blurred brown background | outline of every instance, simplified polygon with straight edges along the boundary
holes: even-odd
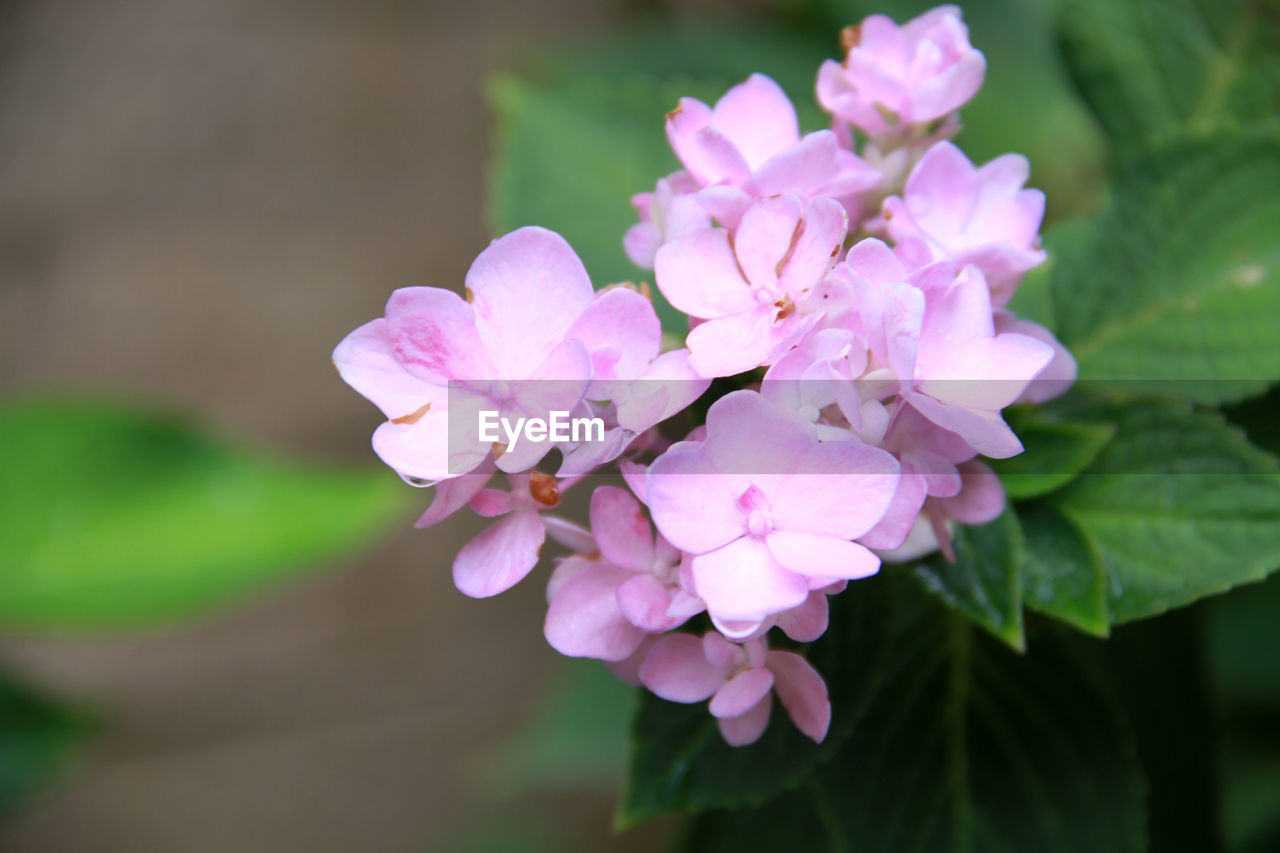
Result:
[[[518,4],[311,0],[11,0],[0,7],[0,376],[4,392],[41,387],[116,389],[193,411],[218,428],[291,454],[366,462],[377,411],[336,379],[328,354],[347,331],[380,313],[390,290],[409,283],[458,287],[468,263],[488,240],[482,209],[489,122],[481,95],[483,78],[522,45],[609,32],[643,10],[622,0],[548,0]],[[536,582],[489,601],[470,601],[454,591],[447,568],[454,549],[479,526],[466,518],[446,532],[412,531],[410,515],[388,542],[354,562],[190,626],[103,638],[0,637],[0,657],[50,691],[99,711],[105,726],[86,757],[60,785],[0,827],[4,851],[398,851],[447,849],[479,824],[501,824],[530,809],[569,823],[581,850],[652,849],[670,828],[647,828],[616,839],[611,836],[612,793],[543,796],[516,808],[496,800],[470,772],[488,744],[518,728],[557,662],[541,638],[542,592]]]

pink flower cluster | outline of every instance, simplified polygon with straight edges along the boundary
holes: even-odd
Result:
[[[479,255],[466,278],[467,299],[445,289],[416,287],[395,291],[384,315],[349,334],[333,354],[341,375],[387,415],[372,440],[379,457],[413,484],[435,485],[434,499],[418,526],[434,525],[465,506],[495,522],[458,552],[452,571],[459,590],[477,598],[503,592],[531,572],[548,535],[568,549],[550,575],[545,636],[564,655],[596,658],[667,700],[708,705],[730,745],[752,743],[766,730],[774,693],[801,732],[821,742],[832,716],[824,681],[802,655],[785,648],[818,640],[827,628],[827,598],[892,561],[950,549],[951,525],[988,523],[1006,503],[998,478],[979,457],[1007,458],[1023,450],[1001,411],[1015,402],[1035,403],[1062,393],[1076,377],[1073,358],[1044,328],[1017,318],[1005,308],[1025,273],[1046,258],[1039,244],[1044,194],[1027,187],[1028,161],[1012,153],[977,167],[947,138],[960,128],[956,112],[981,86],[986,66],[954,7],[943,6],[901,26],[879,15],[844,31],[845,59],[822,65],[815,89],[833,127],[801,136],[793,106],[775,82],[758,73],[730,90],[713,106],[685,97],[666,119],[667,138],[683,167],[632,200],[641,220],[625,235],[624,249],[690,323],[684,347],[662,352],[662,331],[645,287],[615,286],[595,292],[579,258],[558,234],[530,226],[499,238]],[[558,411],[593,417],[603,425],[599,436],[551,442],[482,441],[473,424],[485,409],[516,422],[544,421]],[[597,485],[589,497],[589,528],[549,513],[572,486],[614,468],[624,484]],[[736,377],[692,431],[670,436],[672,421],[721,377]],[[538,469],[552,449],[560,454],[555,474]],[[700,631],[677,630],[696,617]],[[490,486],[500,471],[508,488]]]

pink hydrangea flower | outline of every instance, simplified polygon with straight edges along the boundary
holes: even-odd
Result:
[[[807,198],[828,197],[843,201],[854,198],[881,182],[879,173],[841,145],[835,133],[826,129],[801,137],[794,107],[777,83],[763,74],[755,74],[731,89],[712,108],[694,98],[682,98],[665,122],[668,140],[690,176],[706,190],[698,194],[699,200],[724,226],[733,229],[751,202],[787,192]]]
[[[641,683],[661,698],[682,703],[695,703],[710,699],[709,707],[726,742],[735,747],[756,742],[766,729],[771,715],[772,696],[775,692],[798,729],[815,742],[823,741],[831,722],[831,708],[825,681],[806,659],[796,653],[769,649],[762,638],[738,646],[714,631],[700,637],[683,632],[658,638],[638,671]]]
[[[1011,332],[997,333],[989,291],[982,273],[971,265],[956,275],[950,262],[931,263],[908,274],[901,260],[881,241],[868,239],[856,245],[833,277],[834,302],[851,306],[837,320],[846,324],[870,347],[870,369],[861,379],[879,386],[882,396],[896,395],[935,424],[962,437],[976,452],[1002,459],[1022,452],[1022,446],[999,412],[1015,401],[1053,358],[1053,347],[1036,338]]]
[[[839,431],[824,427],[824,409],[836,405],[848,421],[860,431],[862,422],[862,404],[854,380],[866,371],[868,363],[868,350],[849,330],[840,328],[825,328],[813,332],[768,369],[761,386],[761,393],[772,402],[817,425],[819,437],[830,440],[841,438]]]
[[[845,29],[841,37],[847,52],[844,62],[826,61],[819,71],[816,88],[818,102],[831,114],[878,138],[909,132],[912,127],[932,123],[948,117],[971,99],[984,82],[986,65],[984,55],[970,45],[968,33],[957,7],[948,5],[935,8],[901,26],[883,15],[870,15],[859,25]]]
[[[1006,458],[1021,453],[1024,447],[1001,417],[1000,411],[1017,400],[1035,377],[1053,360],[1053,347],[1038,339],[1011,332],[996,334],[987,282],[976,267],[966,266],[949,286],[932,288],[922,294],[918,326],[914,315],[895,318],[901,321],[895,330],[896,357],[904,372],[899,375],[910,375],[915,378],[900,389],[904,401],[937,425],[958,434],[980,453],[993,458]],[[907,363],[914,362],[914,372],[905,374]],[[918,338],[911,333],[918,328]]]
[[[529,226],[497,239],[477,257],[465,278],[471,302],[446,289],[410,286],[393,292],[384,317],[359,328],[338,346],[333,359],[344,379],[385,411],[390,420],[375,431],[374,446],[381,459],[404,476],[428,483],[473,471],[491,451],[478,438],[478,411],[494,410],[504,418],[545,417],[553,410],[571,411],[583,397],[594,376],[630,362],[647,365],[657,354],[661,332],[654,309],[642,295],[623,289],[596,294],[578,256],[557,233]],[[551,447],[550,442],[525,442],[497,455],[497,468],[512,473],[534,466]]]
[[[884,201],[883,214],[888,233],[897,243],[896,250],[911,267],[949,258],[959,267],[971,264],[982,270],[991,289],[993,305],[1002,306],[1010,300],[1027,271],[1043,262],[1046,256],[1038,237],[1046,200],[1041,190],[1024,188],[1029,175],[1029,164],[1022,155],[1006,154],[978,168],[954,145],[944,141],[930,148],[909,175],[902,197],[893,196]]]
[[[632,262],[643,269],[653,269],[654,254],[664,243],[702,228],[712,227],[711,216],[699,203],[695,194],[702,186],[686,171],[679,171],[658,180],[653,192],[638,193],[630,199],[640,221],[629,229],[624,236],[624,250]]]
[[[590,549],[592,537],[574,523],[541,513],[560,505],[562,491],[572,486],[572,481],[558,482],[550,475],[535,470],[508,475],[510,492],[487,488],[482,484],[491,474],[460,478],[466,483],[436,496],[441,508],[435,502],[417,525],[423,527],[436,523],[456,508],[457,501],[465,497],[465,504],[481,516],[500,519],[461,548],[453,563],[453,576],[456,587],[466,595],[476,598],[489,597],[505,591],[527,576],[536,564],[548,533],[571,548]]]
[[[719,399],[708,410],[705,441],[677,443],[649,467],[646,494],[655,525],[672,544],[691,555],[692,592],[702,598],[713,618],[748,623],[800,605],[814,589],[876,573],[880,561],[869,550],[853,541],[867,532],[883,517],[897,487],[898,463],[887,453],[855,441],[819,443],[811,425],[774,406],[754,391],[737,391]]]
[[[638,501],[628,491],[612,486],[600,486],[593,492],[590,505],[591,532],[599,552],[598,557],[572,556],[560,562],[548,588],[549,607],[543,631],[550,645],[565,655],[619,661],[633,655],[647,634],[671,630],[705,608],[700,600],[684,591],[680,583],[681,554],[660,535],[655,537]]]
[[[687,340],[692,368],[703,377],[733,375],[771,362],[818,320],[809,297],[833,265],[845,236],[847,221],[843,207],[829,199],[820,199],[805,205],[797,196],[783,195],[755,204],[744,216],[735,236],[724,229],[704,229],[662,246],[654,260],[658,288],[675,308],[704,321],[693,328]]]
[[[604,440],[583,442],[563,448],[564,458],[558,473],[563,477],[582,474],[615,460],[640,436],[687,407],[707,390],[711,380],[698,375],[689,364],[689,351],[684,348],[663,353],[644,366],[635,379],[595,382],[588,392],[589,401],[584,404],[587,413],[606,422]]]

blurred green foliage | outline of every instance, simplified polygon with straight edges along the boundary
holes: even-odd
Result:
[[[69,762],[76,749],[92,731],[95,723],[90,716],[46,697],[7,673],[0,672],[0,817],[24,802],[35,793]]]
[[[404,485],[387,471],[355,471],[292,463],[224,441],[189,421],[101,399],[13,402],[0,409],[0,444],[15,451],[0,471],[0,491],[6,511],[0,521],[0,626],[29,629],[80,629],[139,625],[185,618],[295,575],[365,542],[406,506]]]
[[[0,406],[0,445],[8,450],[0,481],[0,626],[7,631],[76,631],[171,623],[263,590],[326,563],[364,543],[407,509],[404,486],[391,473],[295,463],[221,439],[189,419],[106,398],[65,398],[10,401]],[[0,674],[0,812],[28,797],[57,771],[89,732],[86,717]]]

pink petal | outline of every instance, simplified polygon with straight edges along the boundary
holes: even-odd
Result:
[[[697,192],[695,198],[698,205],[722,227],[733,230],[739,227],[742,218],[756,200],[754,196],[737,186],[723,185],[711,185]]]
[[[769,77],[757,73],[730,89],[716,104],[711,120],[713,125],[733,142],[753,171],[774,155],[791,147],[799,141],[798,121],[792,104],[779,85]]]
[[[667,115],[665,125],[666,136],[674,152],[689,173],[702,184],[716,183],[722,176],[721,168],[708,159],[697,139],[697,134],[710,123],[712,111],[706,104],[694,98],[681,97],[676,108]],[[743,162],[740,167],[745,173],[746,167]]]
[[[965,268],[945,292],[933,291],[927,294],[925,313],[922,326],[916,377],[925,378],[938,369],[960,343],[978,339],[988,339],[994,336],[994,322],[990,294],[983,276],[974,266]]]
[[[988,338],[971,340],[951,349],[945,358],[929,363],[927,376],[917,376],[917,390],[935,398],[954,405],[990,411],[1002,409],[1017,400],[1032,379],[1040,373],[1053,358],[1053,347],[1039,340],[1019,334],[1007,333]]]
[[[655,633],[668,630],[686,620],[669,617],[668,611],[672,597],[672,589],[663,584],[650,574],[633,574],[618,586],[616,596],[621,611],[628,622],[645,631]]]
[[[778,280],[779,270],[790,251],[804,212],[803,204],[795,195],[784,195],[766,199],[754,205],[744,214],[734,237],[734,250],[742,272],[754,288],[773,293]]]
[[[953,497],[940,499],[941,505],[947,516],[962,524],[981,525],[992,521],[1003,512],[1005,504],[1005,493],[999,478],[988,465],[976,459],[959,464],[959,468],[963,484],[959,493]]]
[[[685,348],[660,354],[649,366],[639,381],[631,385],[629,398],[618,405],[618,424],[624,428],[638,434],[686,408],[699,398],[710,385],[710,380],[699,376],[689,364],[689,351]]]
[[[841,579],[859,579],[877,573],[881,560],[866,547],[846,540],[810,534],[775,530],[765,538],[770,552],[778,563],[796,573],[824,578]]]
[[[955,258],[958,264],[975,266],[982,271],[990,290],[992,305],[998,307],[1007,304],[1014,295],[1026,272],[1044,261],[1048,254],[1041,248],[1020,248],[1007,242],[985,244],[957,252]]]
[[[654,564],[654,541],[651,526],[638,501],[628,492],[615,486],[601,485],[591,495],[589,514],[591,528],[602,556],[615,566],[635,572],[648,572]]]
[[[796,461],[790,476],[782,478],[772,494],[774,521],[778,528],[791,531],[820,534],[852,539],[865,534],[884,516],[898,488],[899,466],[891,454],[855,440],[823,443],[812,448]]]
[[[548,604],[558,595],[560,589],[573,577],[581,572],[599,565],[599,560],[587,557],[580,554],[574,554],[564,557],[556,558],[553,562],[553,568],[548,580],[545,597]]]
[[[428,509],[415,524],[415,527],[424,528],[432,526],[447,518],[467,504],[476,493],[483,489],[496,470],[492,459],[485,459],[483,464],[471,473],[440,482],[435,487],[433,501]]]
[[[481,517],[495,517],[509,512],[514,508],[513,493],[496,489],[482,489],[473,496],[468,502],[468,506]]]
[[[813,740],[820,743],[825,737],[831,721],[831,709],[826,685],[821,676],[806,659],[795,653],[783,651],[769,651],[765,663],[775,676],[774,688],[780,700],[799,730]]]
[[[904,197],[912,218],[926,234],[940,240],[963,231],[968,224],[978,193],[977,172],[970,160],[952,143],[944,141],[936,144],[927,151],[914,168],[906,183]],[[889,222],[890,233],[897,239],[895,232],[896,217]]]
[[[915,376],[919,345],[923,332],[923,324],[926,313],[926,297],[920,290],[908,284],[893,284],[884,288],[881,294],[884,328],[885,355],[900,380],[909,381]]]
[[[634,576],[630,572],[604,564],[598,564],[574,574],[561,586],[550,603],[544,626],[544,633],[550,645],[565,656],[588,657],[612,661],[624,660],[637,650],[646,633],[627,620],[618,604],[616,592],[620,584]]]
[[[935,424],[958,435],[971,445],[974,450],[983,455],[993,458],[1008,458],[1023,452],[1023,444],[1003,420],[999,412],[980,411],[951,405],[921,394],[912,393],[907,398],[910,405]]]
[[[703,651],[701,638],[689,633],[674,633],[658,638],[638,671],[641,683],[656,695],[669,701],[688,703],[700,702],[712,696],[726,680],[724,673],[707,661]]]
[[[661,328],[652,304],[638,292],[625,287],[616,287],[597,294],[591,304],[572,325],[567,334],[569,338],[580,340],[591,354],[594,380],[606,380],[618,378],[634,379],[639,377],[660,351]]]
[[[752,538],[741,538],[713,551],[693,558],[692,569],[698,594],[706,604],[709,611],[729,620],[754,620],[798,605],[807,597],[809,590],[806,578],[779,565],[763,542]]]
[[[873,238],[866,238],[855,244],[848,252],[845,262],[851,271],[875,284],[886,284],[906,281],[907,273],[899,259],[883,241]]]
[[[408,287],[394,291],[386,306],[386,331],[390,336],[396,356],[410,372],[421,378],[442,384],[451,379],[486,379],[494,377],[495,369],[476,330],[476,320],[471,306],[451,291],[428,287]]]
[[[885,515],[870,531],[859,538],[859,542],[867,547],[881,551],[895,549],[902,545],[913,527],[926,498],[926,482],[924,477],[904,462],[897,491]]]
[[[545,539],[545,527],[535,511],[529,510],[510,513],[502,518],[469,542],[460,550],[453,564],[454,585],[463,593],[474,598],[489,597],[507,590],[526,576],[537,563],[540,549]]]
[[[743,389],[726,394],[711,405],[706,416],[707,438],[703,444],[704,452],[719,471],[753,476],[790,473],[801,458],[815,447],[816,441],[812,426],[799,418],[795,413],[784,410],[754,391]]]
[[[813,290],[832,267],[846,235],[848,220],[844,207],[834,199],[821,198],[812,202],[805,211],[802,229],[797,235],[790,255],[782,272],[780,287],[797,299]]]
[[[822,130],[807,135],[797,144],[773,156],[757,170],[748,185],[759,197],[764,198],[790,192],[807,196],[825,185],[839,172],[840,154],[841,150],[835,133],[829,130]]]
[[[645,221],[633,225],[624,233],[623,244],[624,251],[631,262],[642,269],[652,270],[654,255],[663,242],[663,235],[655,224]]]
[[[639,463],[624,459],[619,462],[619,469],[624,481],[641,503],[647,505],[648,501],[647,475],[648,469]]]
[[[723,619],[712,613],[709,617],[716,631],[736,643],[747,642],[761,638],[773,624],[766,619],[742,620]]]
[[[544,513],[541,517],[546,532],[554,541],[577,553],[584,554],[590,553],[596,550],[595,542],[590,532],[572,521]]]
[[[705,610],[705,606],[701,599],[687,592],[683,589],[678,589],[670,601],[666,614],[669,619],[677,620],[677,624],[682,623],[693,616]]]
[[[518,229],[494,241],[476,258],[466,276],[467,287],[472,291],[476,331],[493,360],[497,373],[491,378],[518,379],[528,376],[531,368],[541,363],[562,340],[573,322],[591,303],[593,295],[592,285],[580,260],[565,240],[557,234],[542,228],[530,226]]]
[[[373,434],[372,447],[382,461],[402,476],[428,482],[444,480],[479,465],[485,458],[486,449],[476,448],[466,455],[450,453],[449,415],[442,398],[438,405],[426,410],[418,419],[408,423],[388,421],[379,426]]]
[[[585,347],[580,341],[570,340],[559,344],[529,376],[528,380],[514,384],[514,397],[501,408],[501,416],[513,420],[519,417],[539,418],[546,421],[552,411],[572,412],[582,399],[590,382],[591,362]],[[496,463],[500,470],[513,473],[526,470],[538,463],[555,445],[549,440],[534,442],[522,437],[498,457]]]
[[[654,523],[665,538],[679,549],[695,553],[703,553],[720,547],[742,535],[745,528],[745,519],[735,504],[737,479],[721,474],[698,447],[673,448],[661,456],[650,466],[647,482],[648,501]]]
[[[1019,319],[1009,312],[1001,310],[995,314],[995,328],[998,333],[1014,333],[1032,337],[1049,345],[1054,353],[1052,360],[1034,379],[1019,398],[1019,402],[1042,403],[1062,395],[1074,384],[1078,373],[1078,366],[1073,356],[1047,328],[1033,322]]]
[[[340,375],[352,388],[375,404],[389,419],[398,418],[417,412],[425,404],[447,397],[446,389],[442,385],[429,383],[411,374],[396,356],[385,319],[376,319],[352,331],[333,352],[333,361]]]
[[[690,353],[690,364],[701,377],[713,378],[743,373],[768,363],[773,352],[786,338],[785,331],[774,322],[779,309],[766,303],[743,312],[702,322],[691,331],[686,340]]]
[[[717,719],[718,725],[723,738],[731,746],[736,747],[748,745],[759,740],[768,726],[772,702],[771,695],[767,694],[758,704],[739,717]]]
[[[926,122],[941,118],[958,109],[971,99],[981,86],[985,77],[986,63],[982,53],[971,49],[957,62],[943,73],[925,81],[912,94],[911,118],[917,122]]]
[[[747,663],[747,654],[744,646],[730,641],[714,630],[703,635],[702,640],[703,654],[708,661],[726,674],[738,667]]]
[[[693,317],[712,318],[735,314],[752,309],[756,304],[751,287],[743,277],[727,231],[720,229],[704,229],[662,245],[655,257],[655,281],[659,289],[673,307]]]
[[[797,642],[807,643],[816,641],[826,632],[829,622],[829,606],[826,593],[821,591],[812,591],[804,602],[796,607],[777,614],[776,623],[788,637]]]
[[[766,667],[748,669],[736,675],[717,690],[710,702],[709,709],[712,715],[719,718],[728,718],[737,717],[749,711],[769,693],[773,684],[773,675]]]
[[[999,216],[1003,208],[1013,200],[1023,188],[1030,177],[1030,163],[1024,155],[1010,153],[997,157],[977,169],[978,193],[974,210],[974,221],[984,222],[995,216]],[[1038,229],[1040,222],[1036,221],[1029,231],[1023,230],[1019,238],[1010,242],[1029,242]]]

